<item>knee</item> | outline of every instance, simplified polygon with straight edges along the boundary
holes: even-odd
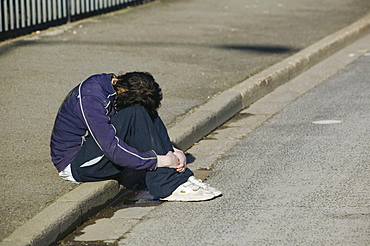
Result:
[[[140,105],[133,105],[132,107],[135,112],[140,112],[148,114],[147,113],[147,112],[144,106]]]
[[[147,120],[151,119],[151,118],[144,106],[140,105],[134,105],[122,109],[115,114],[112,118],[112,121],[120,121],[123,119],[133,119]]]
[[[128,116],[134,115],[139,113],[140,114],[145,114],[146,110],[145,110],[144,106],[138,105],[131,105],[133,106],[126,107],[116,112],[115,116],[119,116],[124,115],[127,117]]]

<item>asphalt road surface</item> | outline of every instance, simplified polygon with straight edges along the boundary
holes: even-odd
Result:
[[[368,122],[370,121],[370,79],[368,72],[370,58],[369,54],[357,60],[340,73],[312,90],[291,104],[239,143],[216,163],[215,168],[219,172],[209,182],[224,191],[224,196],[206,203],[168,203],[160,209],[154,210],[140,223],[122,239],[122,245],[143,245],[145,241],[152,245],[240,245],[370,245],[370,239],[370,177],[370,131]]]
[[[370,78],[367,73],[370,62],[369,36],[361,42],[365,46],[356,46],[344,50],[261,99],[189,150],[199,161],[210,162],[215,173],[208,179],[209,183],[223,191],[223,196],[207,202],[181,203],[146,204],[136,198],[138,204],[111,211],[102,218],[88,222],[61,245],[78,245],[78,243],[108,242],[120,245],[344,245],[370,245],[370,219],[369,215],[370,187],[370,147],[369,143],[370,135],[369,123],[370,117]],[[201,157],[201,153],[214,155],[227,149],[213,161]],[[226,148],[230,141],[235,142],[232,147]]]
[[[49,139],[55,116],[61,102],[70,89],[92,74],[104,72],[114,72],[138,70],[150,71],[162,86],[165,98],[160,112],[167,125],[175,124],[179,117],[195,107],[202,104],[215,94],[229,88],[252,75],[270,66],[330,34],[352,23],[367,13],[370,7],[370,2],[366,0],[312,0],[308,3],[303,0],[272,1],[236,0],[225,2],[217,2],[209,0],[179,0],[158,2],[128,11],[121,11],[81,21],[31,35],[14,42],[5,42],[0,45],[1,117],[0,135],[2,150],[0,189],[1,203],[0,240],[62,195],[75,187],[71,184],[60,179],[50,160],[49,151]]]

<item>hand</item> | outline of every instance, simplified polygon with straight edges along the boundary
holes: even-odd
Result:
[[[179,172],[185,172],[185,171],[187,167],[187,160],[185,155],[184,152],[178,149],[174,148],[174,150],[173,154],[177,157],[179,161],[177,166],[176,169]]]
[[[179,166],[179,161],[178,157],[172,152],[170,151],[165,155],[157,155],[157,167],[162,167],[177,168],[178,164]]]

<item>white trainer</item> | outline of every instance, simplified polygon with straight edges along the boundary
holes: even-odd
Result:
[[[202,188],[211,192],[217,197],[221,195],[222,193],[221,191],[215,188],[210,186],[209,184],[205,183],[201,180],[200,179],[196,179],[194,176],[190,176],[188,179],[188,181],[198,186],[202,187]]]
[[[173,201],[204,201],[209,200],[215,197],[213,193],[208,190],[203,189],[203,188],[192,183],[188,181],[178,187],[170,196],[164,198],[160,198],[160,200]]]

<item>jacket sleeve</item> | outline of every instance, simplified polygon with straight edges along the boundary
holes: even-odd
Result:
[[[82,113],[82,117],[85,122],[91,135],[100,148],[111,161],[117,165],[137,170],[155,170],[157,165],[157,154],[153,151],[141,152],[129,146],[121,139],[116,136],[116,131],[113,125],[110,124],[110,118],[107,114],[106,109],[103,105],[96,97],[87,96],[80,98],[80,109]]]

